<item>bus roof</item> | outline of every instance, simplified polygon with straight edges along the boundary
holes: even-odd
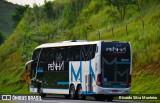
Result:
[[[36,49],[40,48],[44,48],[57,47],[69,46],[82,45],[92,44],[96,44],[101,42],[103,41],[91,41],[93,42],[85,41],[75,41],[77,42],[72,41],[68,42],[70,41],[61,41],[63,42],[52,43],[48,43],[42,44],[35,48]]]
[[[53,43],[48,43],[42,44],[35,48],[35,49],[44,48],[57,47],[69,46],[82,45],[93,44],[97,44],[103,42],[118,42],[120,41],[93,41],[79,40],[72,40],[74,41],[70,40],[72,41],[65,41]],[[121,43],[126,43],[128,42],[119,42]]]

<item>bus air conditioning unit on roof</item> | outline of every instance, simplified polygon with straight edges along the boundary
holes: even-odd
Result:
[[[65,43],[70,42],[90,42],[87,40],[70,40],[66,41],[61,41],[63,42],[67,42]]]

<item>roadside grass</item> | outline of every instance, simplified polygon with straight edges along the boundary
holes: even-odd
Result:
[[[157,78],[160,76],[156,76],[149,74],[151,71],[150,69],[150,71],[146,70],[142,70],[134,74],[132,78],[133,78],[132,81],[132,89],[131,94],[159,94],[160,92],[159,87],[160,81],[159,83],[160,79],[160,78]]]
[[[14,103],[16,102],[10,101],[0,101],[0,103]]]

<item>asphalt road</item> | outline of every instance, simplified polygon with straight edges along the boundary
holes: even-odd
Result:
[[[43,97],[41,101],[12,101],[10,102],[21,103],[146,103],[144,102],[137,102],[133,101],[119,100],[113,100],[112,102],[102,101],[95,101],[94,98],[90,97],[85,100],[75,100],[65,99],[64,96],[51,96],[53,95],[49,96],[51,95],[48,96],[44,98]]]

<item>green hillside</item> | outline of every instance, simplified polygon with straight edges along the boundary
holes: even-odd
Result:
[[[40,7],[36,6],[36,5],[32,8],[28,9],[24,17],[14,31],[14,32],[3,45],[0,46],[0,76],[1,74],[0,83],[0,93],[28,93],[28,86],[21,77],[25,70],[24,66],[27,60],[29,60],[35,47],[43,43],[52,42],[62,41],[64,40],[87,39],[91,41],[96,40],[112,40],[127,41],[131,42],[132,46],[133,54],[133,64],[132,87],[131,94],[160,94],[160,88],[159,90],[160,80],[160,17],[160,0],[138,0],[138,5],[132,4],[127,6],[125,15],[124,20],[121,20],[120,15],[117,8],[106,4],[106,0],[101,0],[101,2],[98,0],[55,0],[55,2],[50,2]]]
[[[16,7],[18,7],[18,5],[13,4],[3,0],[1,0],[0,3],[0,32],[2,32],[5,37],[7,37],[12,34],[14,29],[13,26],[13,21],[11,20],[11,16],[12,16]]]

